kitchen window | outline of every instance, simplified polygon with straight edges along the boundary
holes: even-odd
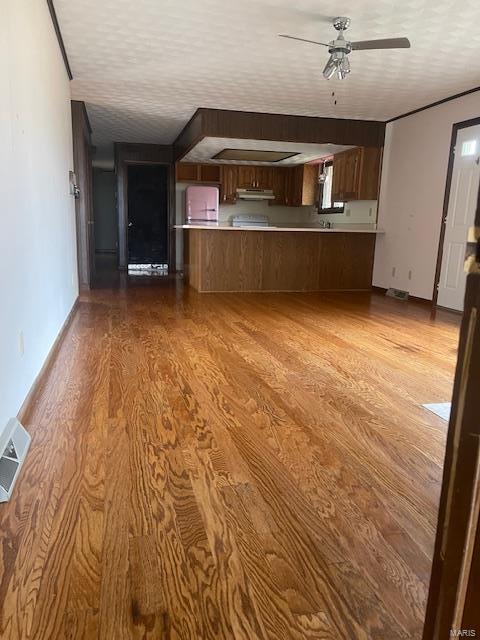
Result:
[[[319,200],[318,211],[319,214],[342,213],[344,212],[344,202],[332,202],[333,167],[333,161],[330,160],[323,163],[320,176]]]

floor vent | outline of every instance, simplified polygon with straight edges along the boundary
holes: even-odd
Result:
[[[26,456],[30,443],[31,439],[28,433],[16,418],[11,418],[4,430],[0,434],[0,502],[5,502],[10,499],[14,486]]]
[[[385,295],[396,299],[405,301],[408,300],[409,296],[409,292],[393,288],[388,288]]]

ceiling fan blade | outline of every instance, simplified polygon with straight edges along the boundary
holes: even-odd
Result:
[[[367,50],[382,49],[405,48],[410,48],[410,42],[408,38],[403,37],[401,38],[392,38],[372,40],[361,41],[351,42],[352,50]]]
[[[281,37],[290,39],[309,43],[328,47],[331,45],[325,43],[314,41],[293,36],[282,34],[278,34],[280,38]]]

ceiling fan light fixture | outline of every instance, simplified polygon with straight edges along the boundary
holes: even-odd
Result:
[[[340,79],[344,79],[350,72],[350,64],[346,53],[337,51],[333,51],[323,71],[323,74],[326,79],[332,79],[336,75]]]
[[[398,49],[410,48],[410,42],[408,38],[404,37],[399,37],[369,40],[363,41],[352,41],[345,39],[344,33],[350,25],[350,18],[344,16],[333,19],[333,26],[338,33],[336,39],[329,42],[328,44],[324,42],[314,41],[285,34],[279,34],[281,37],[326,47],[331,55],[323,71],[323,76],[328,80],[332,79],[335,75],[340,79],[345,79],[350,72],[350,65],[347,57],[352,51],[371,50]]]
[[[327,79],[331,79],[335,74],[337,70],[337,67],[336,60],[333,55],[332,55],[327,62],[323,71],[323,76]]]
[[[350,64],[347,56],[345,55],[339,60],[338,67],[338,77],[341,79],[345,79],[348,74],[349,74],[351,70],[350,68]]]

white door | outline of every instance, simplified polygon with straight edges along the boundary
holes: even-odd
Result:
[[[445,230],[442,261],[437,303],[440,306],[456,310],[463,311],[466,280],[464,269],[465,252],[468,232],[469,227],[473,226],[480,180],[480,125],[458,130],[455,148],[455,153]]]

